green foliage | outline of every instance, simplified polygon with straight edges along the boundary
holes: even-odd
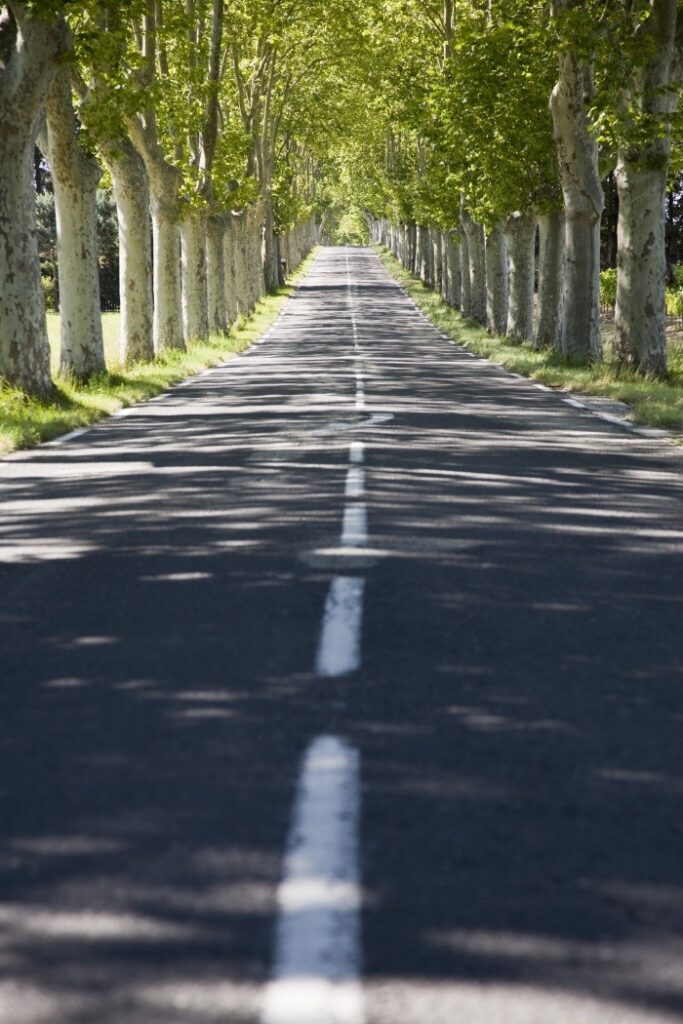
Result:
[[[673,317],[677,317],[683,320],[683,288],[677,289],[666,289],[666,311],[668,316]]]
[[[603,308],[613,308],[616,302],[617,280],[617,269],[609,268],[600,272],[600,303]]]
[[[347,212],[339,211],[333,211],[325,230],[325,241],[332,245],[364,246],[369,244],[369,233],[366,221],[359,210],[355,209]]]
[[[42,273],[41,280],[44,295],[45,307],[48,312],[55,312],[57,309],[57,299],[55,285],[55,279],[52,273]]]

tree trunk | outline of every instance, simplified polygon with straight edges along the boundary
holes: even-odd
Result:
[[[43,21],[26,13],[20,5],[14,4],[3,11],[3,40],[0,76],[0,279],[0,377],[30,393],[45,394],[51,390],[50,359],[36,232],[34,173],[35,144],[40,114],[62,55],[68,47],[68,31],[63,21]]]
[[[429,259],[427,255],[427,251],[429,247],[429,232],[427,227],[423,224],[418,224],[416,237],[417,243],[415,258],[415,274],[422,282],[426,282],[429,274]]]
[[[151,205],[153,229],[154,318],[154,348],[157,353],[169,349],[184,349],[182,314],[180,240],[178,221],[178,204],[174,197],[159,196],[158,191],[151,187]]]
[[[228,327],[228,320],[226,300],[226,279],[225,256],[225,217],[216,214],[209,217],[207,222],[206,249],[207,275],[208,323],[210,334],[226,334]]]
[[[464,316],[472,318],[472,297],[470,271],[469,248],[467,234],[463,229],[461,236],[459,249],[460,253],[460,271],[461,293],[461,303],[460,308]]]
[[[271,203],[269,198],[264,199],[263,214],[263,272],[266,292],[270,294],[276,293],[278,289],[280,272],[274,223]]]
[[[454,230],[448,230],[447,235],[447,260],[448,276],[446,302],[454,308],[460,309],[462,304],[461,248],[458,233]]]
[[[54,79],[46,101],[47,125],[47,144],[54,188],[57,235],[57,256],[60,292],[60,372],[83,381],[106,370],[103,343],[98,265],[96,200],[101,171],[99,163],[80,146],[71,96],[71,88],[68,69],[64,65]]]
[[[665,375],[667,368],[667,350],[665,328],[665,301],[666,273],[663,208],[667,175],[666,168],[632,162],[621,151],[616,176],[619,194],[617,277],[614,354],[618,362],[655,376]]]
[[[533,336],[534,305],[535,234],[536,230],[536,213],[531,211],[511,214],[506,223],[506,232],[508,244],[509,274],[509,297],[506,335],[514,341],[530,340]]]
[[[36,236],[35,199],[33,176],[34,135],[22,139],[4,138],[0,164],[0,376],[12,384],[34,394],[48,393],[52,386],[50,371],[50,353],[46,326],[45,309]]]
[[[183,219],[180,226],[181,247],[183,335],[186,343],[197,340],[205,340],[208,336],[208,308],[206,258],[206,217],[202,214],[194,214]]]
[[[562,318],[560,333],[560,350],[574,361],[584,362],[597,361],[601,358],[599,312],[600,219],[604,203],[598,164],[598,143],[590,125],[587,110],[593,92],[591,68],[570,52],[563,52],[559,62],[559,79],[551,95],[551,107],[565,208],[566,240],[563,280]]]
[[[238,312],[240,316],[247,316],[253,307],[251,301],[251,295],[248,283],[248,268],[246,262],[246,214],[243,212],[233,218],[235,275],[235,290]]]
[[[119,232],[119,275],[121,312],[119,349],[121,362],[125,365],[138,361],[151,360],[154,355],[153,332],[152,257],[148,183],[144,163],[130,142],[125,138],[107,154],[107,164],[112,178],[114,195],[116,201]]]
[[[497,222],[485,237],[486,279],[486,305],[487,329],[491,334],[503,335],[506,329],[508,308],[508,269],[507,244],[503,222]]]
[[[651,119],[650,138],[645,144],[620,147],[615,175],[619,199],[617,238],[617,290],[615,314],[615,356],[619,362],[654,376],[663,376],[667,369],[667,350],[665,328],[666,261],[664,204],[671,147],[671,117],[679,102],[681,73],[683,69],[683,43],[677,33],[683,26],[683,13],[675,0],[639,0],[634,13],[649,11],[650,17],[639,27],[652,44],[647,61],[635,68],[630,93],[623,98]]]
[[[239,314],[237,298],[237,288],[235,258],[235,250],[236,246],[234,216],[228,213],[225,229],[224,244],[225,290],[228,321],[231,324],[235,322]]]
[[[431,283],[434,290],[440,293],[442,284],[442,259],[441,236],[440,230],[435,227],[431,229],[432,243],[432,276]]]
[[[441,234],[441,295],[444,302],[448,301],[449,282],[448,253],[448,233],[444,230]]]
[[[484,231],[483,226],[475,222],[467,212],[461,214],[464,231],[467,238],[467,244],[469,283],[470,294],[469,298],[471,311],[468,315],[473,319],[484,325],[486,324],[486,273]]]
[[[538,284],[538,307],[534,340],[535,348],[550,347],[558,347],[561,316],[562,290],[562,278],[564,255],[564,239],[565,225],[563,211],[553,211],[539,216],[539,261]]]

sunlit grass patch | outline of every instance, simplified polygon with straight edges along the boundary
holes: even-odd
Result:
[[[447,305],[440,296],[410,275],[389,251],[382,249],[379,256],[385,266],[433,323],[464,348],[516,372],[553,388],[619,400],[631,406],[633,423],[683,432],[683,343],[669,342],[669,372],[664,380],[650,379],[620,368],[611,361],[609,333],[605,339],[605,362],[591,366],[575,366],[551,349],[536,350],[530,344],[512,344],[505,338],[489,335],[486,330]]]
[[[276,318],[314,257],[312,252],[286,285],[274,295],[264,297],[250,315],[240,318],[225,336],[213,336],[206,341],[192,343],[186,351],[171,350],[160,354],[151,362],[139,362],[123,369],[118,362],[118,313],[104,314],[105,353],[110,371],[82,384],[57,375],[53,392],[49,397],[39,399],[0,382],[0,455],[16,449],[30,447],[96,421],[122,408],[152,397],[176,383],[227,360],[246,349],[266,331]],[[54,359],[58,358],[59,320],[56,314],[48,314],[48,329]]]

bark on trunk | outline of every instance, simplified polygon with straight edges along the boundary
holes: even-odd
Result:
[[[225,289],[228,320],[230,324],[235,322],[239,314],[237,299],[237,289],[235,259],[235,235],[234,218],[233,214],[228,214],[225,231],[224,244]]]
[[[441,232],[436,228],[431,228],[432,240],[432,275],[431,284],[435,291],[440,292],[442,285],[442,259]]]
[[[35,195],[32,175],[35,139],[27,136],[24,140],[4,139],[0,167],[0,375],[10,383],[31,393],[42,394],[51,390],[50,358],[36,234]]]
[[[44,23],[13,4],[11,13],[5,12],[4,34],[7,41],[3,48],[0,76],[0,227],[0,375],[10,383],[32,393],[43,394],[51,391],[50,360],[36,233],[33,163],[39,116],[62,54],[68,45],[68,33],[63,22]]]
[[[486,300],[487,330],[492,334],[501,335],[505,333],[507,323],[508,301],[508,265],[506,236],[503,222],[497,222],[485,237],[486,275]]]
[[[147,176],[143,162],[130,142],[123,139],[107,157],[107,165],[111,174],[117,210],[119,234],[119,277],[121,310],[119,352],[122,364],[151,360],[154,356],[153,329],[152,262],[151,225]]]
[[[463,228],[467,239],[467,249],[468,261],[470,317],[482,324],[486,325],[486,275],[484,230],[482,225],[476,223],[467,212],[463,210],[462,219]]]
[[[62,67],[54,79],[46,101],[47,125],[47,147],[54,187],[60,303],[60,373],[84,380],[105,371],[98,264],[96,196],[101,174],[100,164],[79,145],[68,68]]]
[[[562,292],[562,278],[564,255],[564,237],[565,227],[564,216],[561,211],[554,211],[539,216],[539,261],[538,284],[538,310],[534,338],[535,348],[550,347],[558,347],[561,316]]]
[[[631,164],[622,152],[616,172],[619,197],[617,273],[614,352],[617,362],[659,377],[667,372],[667,352],[665,328],[665,301],[666,273],[663,207],[666,188],[666,170]]]
[[[635,13],[649,9],[650,16],[641,27],[652,44],[649,60],[635,68],[631,91],[623,100],[633,102],[639,110],[653,118],[656,125],[648,142],[639,148],[623,146],[619,152],[615,175],[619,198],[617,237],[617,290],[615,314],[615,356],[619,362],[654,376],[663,376],[667,369],[667,351],[665,327],[666,258],[664,205],[671,146],[670,119],[679,102],[681,73],[683,69],[683,42],[677,38],[677,24],[683,25],[683,15],[676,0],[640,0]]]
[[[423,225],[417,225],[417,244],[416,275],[426,284],[429,280],[429,230],[427,226]]]
[[[212,215],[207,222],[207,239],[206,252],[207,274],[208,324],[210,334],[227,334],[228,320],[226,300],[226,283],[225,250],[224,238],[225,234],[225,218],[220,215]]]
[[[184,349],[182,317],[180,241],[178,221],[178,203],[174,196],[167,197],[157,189],[150,188],[153,231],[154,324],[153,329],[155,353],[168,349]]]
[[[183,335],[186,342],[206,339],[208,335],[208,306],[206,260],[206,217],[198,213],[183,220],[180,227],[181,243]]]
[[[593,90],[591,68],[569,51],[560,55],[558,82],[551,95],[551,107],[565,208],[566,242],[563,276],[563,293],[560,350],[576,362],[598,361],[601,357],[599,313],[600,222],[604,201],[598,165],[598,142],[590,127],[587,110]]]
[[[263,208],[263,272],[266,291],[271,295],[278,291],[280,270],[272,209],[270,198],[265,198]]]
[[[463,229],[459,247],[460,255],[461,309],[462,313],[467,317],[472,317],[472,301],[469,252],[469,246],[466,232]]]
[[[445,303],[448,301],[448,292],[449,286],[448,277],[449,273],[448,266],[448,235],[446,231],[441,232],[441,296]]]
[[[235,283],[236,300],[239,316],[247,316],[253,307],[248,279],[248,269],[246,261],[246,214],[243,213],[234,217],[233,223],[234,239]]]
[[[509,296],[506,334],[514,341],[530,340],[533,336],[535,247],[536,217],[534,212],[514,213],[506,222],[506,232],[508,247],[509,271]]]
[[[446,302],[454,308],[460,309],[462,305],[462,283],[461,260],[461,247],[459,237],[455,230],[449,230],[447,234],[447,258],[448,276]]]

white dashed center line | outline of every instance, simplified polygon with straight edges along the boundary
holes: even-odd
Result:
[[[364,1024],[363,996],[360,978],[360,913],[362,898],[359,870],[359,753],[345,741],[332,736],[320,736],[310,745],[303,761],[287,844],[282,881],[277,896],[279,911],[272,978],[266,992],[261,1024]]]
[[[316,673],[323,676],[336,677],[356,671],[361,667],[361,640],[365,579],[357,576],[337,576],[332,580],[325,605],[316,659]],[[364,445],[354,440],[349,447],[349,467],[347,472],[345,488],[346,503],[344,509],[342,525],[341,546],[348,548],[361,548],[368,545],[367,509],[363,499],[365,492]],[[358,361],[361,356],[354,310],[348,253],[346,254],[346,268],[356,367],[356,409],[365,409],[365,395],[361,368]]]

